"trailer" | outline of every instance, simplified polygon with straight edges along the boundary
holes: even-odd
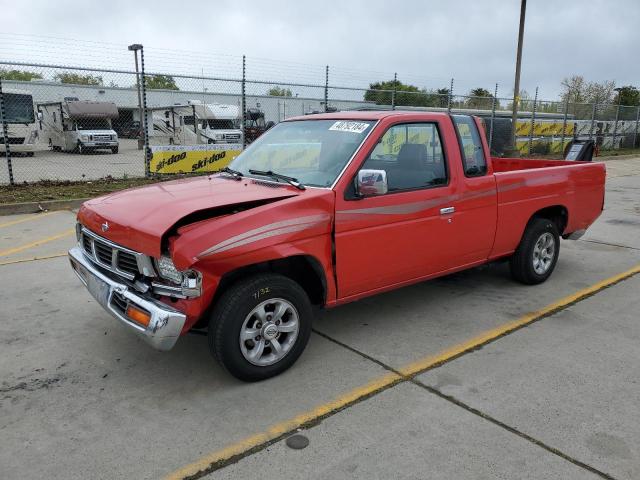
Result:
[[[42,137],[53,151],[82,152],[104,149],[110,150],[113,154],[118,153],[119,143],[117,134],[113,129],[111,121],[119,116],[116,105],[111,102],[82,101],[73,98],[58,102],[38,103],[38,108],[42,131]]]
[[[176,104],[169,106],[158,106],[149,108],[150,116],[149,141],[151,145],[183,145],[206,144],[238,144],[243,142],[243,133],[240,127],[241,119],[239,108],[233,105],[215,104],[206,104],[192,99],[188,104]]]
[[[38,129],[36,121],[33,98],[31,92],[11,89],[3,90],[4,110],[5,114],[4,121],[7,125],[7,133],[6,131],[7,143],[12,153],[19,153],[29,156],[33,156],[36,149],[37,149]],[[0,151],[4,154],[5,146],[5,135],[0,131]]]

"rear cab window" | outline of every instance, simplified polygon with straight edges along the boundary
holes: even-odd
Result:
[[[466,177],[484,176],[487,172],[487,162],[485,156],[481,137],[474,119],[470,116],[464,115],[451,115],[455,127],[460,147],[464,173]]]

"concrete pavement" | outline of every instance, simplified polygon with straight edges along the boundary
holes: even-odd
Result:
[[[0,411],[0,468],[5,478],[158,478],[222,451],[229,452],[253,442],[254,449],[219,463],[210,478],[238,478],[258,475],[263,478],[586,478],[611,475],[617,478],[636,478],[640,462],[634,450],[640,433],[640,420],[634,412],[638,358],[634,347],[640,328],[629,316],[638,310],[637,279],[625,280],[554,315],[429,371],[411,382],[390,371],[450,350],[472,339],[640,263],[635,209],[640,208],[640,176],[635,173],[637,161],[618,160],[607,186],[607,210],[582,241],[562,242],[560,262],[548,283],[528,288],[510,281],[505,266],[498,264],[413,286],[323,313],[318,319],[308,348],[296,365],[280,377],[258,384],[243,384],[226,375],[209,356],[204,336],[187,335],[168,353],[155,352],[124,330],[90,298],[61,255],[74,243],[72,212],[0,218]],[[269,434],[299,418],[312,419],[303,433],[312,440],[308,448],[295,452]]]

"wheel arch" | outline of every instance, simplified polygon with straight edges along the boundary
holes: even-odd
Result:
[[[268,260],[243,266],[224,274],[221,279],[211,303],[213,306],[223,293],[232,285],[241,279],[259,273],[277,273],[287,277],[298,283],[308,295],[312,305],[325,306],[327,298],[327,280],[322,265],[318,259],[311,255],[300,254],[286,257]]]
[[[527,226],[535,219],[540,218],[547,219],[553,222],[557,227],[559,235],[562,235],[568,224],[569,216],[567,207],[559,204],[545,207],[533,213],[528,222]]]

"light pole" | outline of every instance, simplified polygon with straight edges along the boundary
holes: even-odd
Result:
[[[521,63],[523,39],[525,22],[526,0],[521,0],[520,18],[517,51],[516,66],[514,87],[512,115],[512,146],[514,153],[516,150],[516,126],[518,110]]]
[[[140,80],[138,58],[138,53],[136,53],[144,47],[139,44],[133,44],[128,46],[128,51],[133,51],[135,60],[136,76],[136,82],[138,99],[139,107],[139,114],[140,134],[138,140],[138,149],[141,150],[143,146],[144,140],[144,118],[143,113]]]

